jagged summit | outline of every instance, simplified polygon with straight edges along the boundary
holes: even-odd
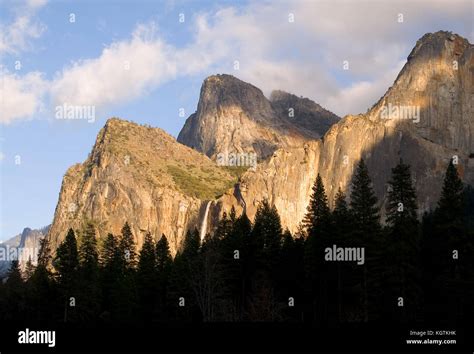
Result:
[[[393,84],[384,95],[372,108],[367,115],[371,120],[379,120],[387,107],[400,107],[416,110],[417,117],[409,117],[404,122],[406,126],[411,121],[416,120],[416,124],[409,124],[422,138],[446,147],[468,152],[474,152],[474,123],[472,115],[472,107],[474,87],[474,46],[466,39],[456,34],[444,31],[425,34],[417,43],[409,55],[406,63]]]
[[[453,54],[457,55],[461,55],[464,50],[470,46],[469,41],[465,38],[457,34],[453,33],[449,31],[438,31],[433,33],[427,33],[420,38],[411,52],[408,57],[408,60],[420,55],[428,55],[433,52],[437,52],[440,53],[446,50],[454,50]]]
[[[188,118],[178,137],[179,141],[213,158],[220,153],[256,153],[258,157],[264,159],[272,154],[277,148],[285,146],[299,146],[306,141],[320,138],[332,124],[338,120],[337,116],[308,99],[302,99],[290,94],[276,94],[272,100],[268,100],[260,89],[233,76],[225,74],[211,76],[205,79],[202,86],[197,111]]]
[[[207,77],[202,84],[199,102],[197,112],[204,112],[213,111],[225,108],[239,107],[248,115],[257,121],[266,121],[272,119],[270,102],[265,97],[262,91],[258,88],[231,75],[225,74],[220,74]]]
[[[338,122],[340,118],[336,115],[308,98],[299,97],[293,94],[280,90],[273,90],[270,96],[270,100],[273,108],[278,112],[281,117],[289,122],[307,130],[309,134],[317,138],[323,135],[334,124]],[[290,117],[288,111],[291,107],[294,111],[294,117]]]

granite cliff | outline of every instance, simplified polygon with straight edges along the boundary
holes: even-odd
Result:
[[[236,178],[231,169],[217,167],[209,158],[179,143],[171,136],[160,129],[143,126],[123,120],[113,118],[108,120],[99,133],[91,153],[85,163],[73,165],[65,174],[49,237],[53,249],[59,245],[70,227],[79,231],[87,220],[95,223],[98,236],[102,239],[109,231],[117,235],[127,220],[131,226],[139,248],[147,231],[151,232],[158,239],[163,233],[167,236],[171,251],[175,254],[187,229],[199,226],[207,205],[206,201],[218,198],[236,182]]]
[[[118,233],[126,220],[131,224],[139,247],[147,230],[157,238],[163,233],[167,235],[173,253],[179,250],[186,229],[197,227],[204,233],[211,231],[224,211],[234,206],[239,211],[245,209],[249,217],[253,218],[259,202],[265,197],[278,208],[283,226],[295,232],[306,211],[312,186],[317,174],[321,174],[331,204],[339,187],[349,193],[350,183],[355,167],[362,157],[366,161],[382,208],[385,200],[391,169],[401,158],[412,166],[412,171],[418,194],[420,213],[434,206],[437,201],[444,173],[449,159],[456,155],[459,170],[466,183],[474,183],[474,48],[466,39],[449,32],[436,32],[422,37],[411,52],[403,69],[382,98],[366,114],[345,116],[342,120],[312,101],[277,90],[267,99],[259,89],[229,75],[217,75],[207,78],[202,85],[197,111],[188,118],[177,140],[157,128],[146,127],[118,119],[110,119],[99,133],[94,147],[87,161],[70,168],[65,175],[49,237],[54,248],[62,241],[69,227],[78,228],[87,220],[96,221],[99,238],[109,232]],[[255,169],[222,167],[213,162],[220,153],[255,153],[259,158]]]
[[[189,117],[178,136],[177,140],[213,158],[220,153],[225,154],[256,153],[259,160],[269,157],[279,147],[295,147],[303,145],[305,141],[318,139],[340,118],[308,99],[300,98],[282,91],[274,91],[269,101],[264,95],[261,90],[230,75],[223,74],[207,77],[202,86],[197,111]]]
[[[306,211],[312,185],[317,174],[321,174],[331,204],[339,187],[348,193],[354,168],[362,157],[366,161],[382,208],[385,200],[391,169],[401,158],[412,166],[412,172],[418,193],[418,200],[420,213],[433,207],[437,201],[446,166],[452,157],[456,156],[460,173],[467,183],[474,183],[474,46],[465,39],[449,32],[438,32],[423,36],[408,57],[407,62],[393,84],[382,98],[365,114],[354,116],[347,116],[332,126],[322,139],[306,142],[304,146],[280,148],[267,160],[259,164],[256,171],[249,171],[243,175],[236,191],[228,193],[220,200],[223,209],[228,209],[233,205],[241,209],[245,206],[250,219],[254,216],[259,201],[266,198],[278,208],[284,226],[295,232]]]
[[[31,258],[33,264],[36,264],[37,257],[39,250],[41,241],[49,231],[50,225],[49,225],[39,229],[32,229],[28,227],[24,228],[21,233],[9,239],[4,242],[0,243],[0,255],[2,255],[0,262],[0,277],[4,276],[9,270],[12,258],[20,260],[20,268],[24,270],[29,259]],[[3,259],[3,256],[7,256],[7,259]]]

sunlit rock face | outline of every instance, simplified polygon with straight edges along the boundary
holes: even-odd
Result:
[[[158,128],[147,127],[115,118],[109,120],[99,133],[92,151],[84,163],[71,166],[64,176],[53,223],[48,236],[54,250],[65,237],[70,227],[79,232],[87,221],[93,221],[99,238],[104,238],[109,232],[118,235],[126,221],[130,224],[139,249],[147,232],[151,233],[155,239],[159,239],[162,234],[166,235],[173,255],[178,251],[187,229],[199,228],[208,200],[213,200],[233,186],[237,180],[223,168],[219,168],[206,156],[178,143],[174,138]]]
[[[474,71],[473,48],[465,39],[447,32],[425,35],[416,45],[392,87],[365,115],[347,116],[341,120],[312,101],[280,91],[273,92],[268,101],[259,89],[228,75],[210,76],[203,84],[196,113],[189,117],[178,138],[181,144],[160,129],[141,126],[118,119],[111,119],[99,133],[91,154],[85,162],[71,167],[65,174],[53,223],[48,235],[54,250],[64,238],[69,227],[79,230],[87,220],[95,221],[100,239],[110,232],[117,235],[126,220],[131,224],[139,248],[148,230],[157,240],[163,233],[167,236],[173,255],[180,248],[186,231],[194,227],[211,233],[222,214],[233,206],[240,212],[244,209],[252,220],[259,202],[266,198],[278,208],[283,226],[295,233],[306,211],[312,187],[318,173],[322,176],[331,206],[339,187],[350,195],[350,185],[356,165],[363,157],[367,163],[382,212],[392,168],[402,159],[411,166],[417,193],[420,213],[435,206],[438,199],[445,170],[449,160],[456,155],[458,169],[465,182],[474,184],[473,120],[473,75]],[[240,175],[214,162],[220,153],[253,153],[258,156],[257,165]],[[292,107],[294,115],[289,114]]]
[[[297,97],[282,91],[273,91],[270,101],[265,97],[261,90],[230,75],[215,75],[207,78],[202,85],[198,107],[196,112],[188,118],[177,140],[215,159],[217,154],[246,153],[256,153],[259,159],[265,159],[280,147],[293,147],[302,146],[305,141],[316,139],[323,135],[339,118],[310,100]]]
[[[370,119],[377,120],[382,114],[383,108],[389,105],[415,108],[419,107],[420,112],[419,123],[412,125],[418,136],[445,147],[467,153],[474,153],[474,122],[473,115],[474,93],[474,47],[467,40],[457,35],[446,32],[438,32],[431,34],[427,34],[420,39],[410,54],[407,62],[393,85],[379,102],[373,108],[368,115]]]
[[[308,142],[298,147],[284,147],[276,150],[269,159],[259,164],[255,172],[250,171],[245,173],[235,191],[229,192],[220,199],[222,209],[228,209],[233,205],[241,210],[245,207],[250,218],[254,217],[258,203],[265,197],[277,206],[284,226],[295,232],[306,211],[312,186],[317,175],[321,174],[331,205],[339,187],[348,194],[354,170],[361,157],[366,160],[382,212],[387,192],[387,182],[390,178],[391,170],[401,158],[411,165],[413,178],[416,185],[420,213],[434,207],[438,199],[445,170],[450,158],[457,155],[458,169],[465,182],[473,184],[474,180],[473,128],[474,124],[474,94],[473,81],[474,69],[473,46],[461,37],[447,32],[439,32],[426,35],[418,41],[407,62],[392,86],[367,114],[346,117],[331,127],[321,140]],[[406,116],[395,114],[397,106]],[[385,114],[390,106],[392,114]]]

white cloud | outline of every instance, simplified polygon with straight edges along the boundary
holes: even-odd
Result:
[[[449,1],[435,0],[431,2],[422,0],[381,1],[375,2],[370,0],[354,2],[346,1],[321,0],[315,1],[274,2],[253,3],[243,9],[225,8],[213,14],[200,16],[197,28],[196,52],[216,50],[225,57],[216,66],[223,71],[233,74],[261,88],[267,94],[273,89],[281,89],[311,98],[339,115],[363,112],[380,98],[394,81],[404,61],[418,38],[427,32],[432,32],[442,29],[451,30],[454,25],[463,31],[459,34],[467,36],[472,29],[472,2],[468,0],[457,0]],[[233,60],[240,60],[240,71],[232,71]],[[347,71],[342,71],[343,60],[348,60],[351,68]],[[292,12],[295,22],[289,23],[288,16]],[[403,15],[403,22],[399,22],[399,14]]]
[[[41,73],[37,72],[31,72],[23,76],[18,75],[5,72],[1,78],[0,91],[0,123],[8,124],[17,119],[22,119],[30,117],[39,111],[42,106],[42,98],[47,89],[47,83],[43,78]]]
[[[99,57],[74,63],[60,72],[51,84],[51,92],[54,104],[61,104],[66,103],[71,104],[105,106],[130,100],[142,94],[148,89],[153,88],[174,77],[177,71],[177,65],[174,57],[175,49],[171,47],[155,36],[155,30],[152,25],[146,26],[140,25],[129,40],[114,43],[104,49]]]
[[[30,8],[34,9],[42,7],[46,5],[47,1],[48,0],[27,0],[27,6]]]
[[[17,54],[23,51],[31,49],[31,41],[40,37],[46,29],[45,25],[35,19],[36,12],[46,4],[47,0],[29,0],[23,3],[20,3],[12,10],[17,13],[12,23],[0,23],[0,54]]]
[[[364,113],[383,96],[386,91],[391,85],[406,61],[404,60],[399,62],[397,66],[383,74],[379,77],[371,81],[357,81],[351,85],[338,90],[336,94],[327,96],[319,103],[326,107],[330,107],[337,112],[346,112],[352,114]]]
[[[357,2],[320,0],[322,1],[259,2],[236,8],[227,6],[213,11],[196,14],[191,29],[192,39],[183,47],[177,47],[165,41],[154,23],[138,25],[131,37],[108,45],[98,57],[74,62],[61,69],[48,84],[38,74],[8,77],[10,90],[4,90],[7,102],[22,101],[24,106],[11,106],[4,123],[33,114],[38,107],[47,84],[52,105],[67,103],[105,107],[134,99],[177,77],[199,74],[203,76],[220,72],[230,73],[259,87],[268,95],[272,89],[281,89],[311,98],[325,107],[340,115],[363,112],[379,98],[393,82],[404,60],[418,38],[425,33],[456,26],[465,30],[462,34],[468,36],[472,30],[472,5],[470,0],[441,1],[403,0],[397,2],[365,0]],[[39,33],[38,29],[28,32],[28,27],[18,19],[17,29],[0,40],[0,47],[16,50],[6,38],[18,37],[19,49],[27,47],[27,43]],[[30,0],[29,7],[34,10],[43,4],[42,0]],[[342,71],[343,60],[349,60],[350,70]],[[240,70],[233,71],[234,60],[239,60]],[[294,13],[295,23],[288,22],[288,13]],[[397,22],[400,12],[404,22]]]
[[[30,72],[24,75],[20,75],[7,72],[0,63],[0,123],[7,124],[15,120],[29,118],[36,113],[42,106],[42,99],[47,90],[48,83],[43,79],[43,75],[38,72]],[[36,19],[36,14],[38,10],[46,4],[47,0],[28,0],[21,2],[13,2],[14,6],[9,9],[13,14],[13,19],[11,23],[0,23],[0,56],[17,55],[24,51],[32,50],[32,41],[40,37],[47,27]]]

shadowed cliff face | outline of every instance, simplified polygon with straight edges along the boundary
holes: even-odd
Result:
[[[312,186],[318,173],[321,174],[331,205],[339,187],[350,194],[349,188],[355,167],[362,157],[366,160],[381,207],[385,201],[391,170],[401,158],[411,166],[421,212],[434,206],[438,199],[445,170],[450,158],[458,156],[458,169],[466,182],[474,183],[474,158],[468,158],[473,151],[473,75],[474,71],[473,46],[461,37],[445,32],[425,35],[416,45],[394,84],[380,100],[365,115],[347,116],[336,123],[337,117],[311,101],[277,90],[268,101],[259,89],[228,75],[211,76],[204,81],[196,113],[189,117],[177,139],[195,150],[181,144],[160,129],[145,127],[112,118],[99,133],[91,155],[84,163],[70,167],[65,176],[49,237],[54,250],[64,238],[69,227],[80,229],[86,220],[95,220],[100,238],[108,232],[118,234],[126,220],[131,224],[139,248],[146,232],[150,231],[156,239],[166,233],[173,254],[179,249],[187,229],[206,225],[206,231],[212,231],[223,211],[229,211],[233,205],[240,212],[244,208],[252,220],[259,202],[266,198],[278,208],[283,226],[295,232],[306,211]],[[237,179],[238,171],[217,165],[208,157],[215,158],[221,153],[242,153],[257,153],[258,163],[255,169],[249,169]],[[288,115],[288,108],[294,108],[294,116]]]
[[[341,119],[333,113],[325,109],[313,101],[307,98],[298,97],[295,95],[280,90],[276,90],[271,93],[270,100],[273,108],[281,119],[285,120],[290,124],[295,126],[304,131],[307,135],[317,139],[323,136],[330,128],[334,124],[338,122]]]
[[[196,112],[188,118],[178,137],[178,141],[195,149],[214,159],[217,154],[246,153],[256,153],[259,159],[265,159],[280,147],[301,146],[306,141],[319,138],[340,118],[308,99],[299,98],[293,95],[280,91],[273,92],[271,100],[266,99],[261,90],[230,75],[215,75],[207,78],[202,85],[198,107]]]

